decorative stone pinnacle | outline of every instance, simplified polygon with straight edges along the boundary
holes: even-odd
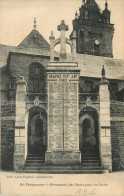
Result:
[[[108,86],[109,82],[106,78],[105,73],[105,69],[103,64],[102,72],[101,73],[102,77],[100,83],[101,84],[107,84]]]
[[[72,33],[72,37],[70,38],[75,39],[76,39],[76,31],[73,31]]]
[[[75,14],[75,19],[78,19],[78,15],[77,10]]]
[[[20,81],[24,80],[24,77],[23,76],[19,76],[19,80],[22,80]]]
[[[64,20],[61,20],[61,24],[59,26],[58,24],[57,30],[59,31],[63,30],[68,31],[69,30],[68,25],[66,25]]]
[[[103,64],[102,73],[101,71],[102,77],[105,77],[105,69]]]
[[[35,31],[36,29],[36,18],[34,16],[34,27],[33,25]]]
[[[50,35],[49,39],[55,39],[53,31],[51,31],[51,35]]]
[[[26,84],[25,80],[23,76],[19,76],[19,79],[17,80],[17,84]]]
[[[51,31],[51,36],[53,36],[53,31]]]

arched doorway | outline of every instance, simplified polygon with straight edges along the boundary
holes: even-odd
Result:
[[[79,123],[80,121],[80,132],[79,130],[80,134],[79,141],[80,147],[79,145],[80,151],[82,151],[88,149],[95,150],[95,148],[98,152],[99,148],[99,140],[98,123],[98,116],[96,110],[92,108],[84,108],[80,113],[80,118]]]
[[[85,147],[89,147],[94,148],[96,145],[96,137],[94,127],[94,123],[92,124],[93,123],[89,120],[91,119],[85,118],[82,123],[82,134],[83,138],[82,136],[83,142],[83,146]]]
[[[38,107],[33,107],[29,112],[28,129],[28,154],[39,155],[40,155],[44,156],[45,154],[47,143],[47,129],[46,116],[46,112],[42,109]]]

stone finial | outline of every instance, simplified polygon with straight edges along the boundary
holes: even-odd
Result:
[[[75,19],[78,19],[78,15],[77,10],[75,14]]]
[[[26,82],[23,76],[19,76],[19,78],[16,83],[17,85],[17,91],[20,91],[23,92],[21,91],[26,92]]]
[[[73,31],[71,37],[71,39],[76,39],[76,31]]]
[[[63,30],[68,31],[69,29],[68,25],[66,25],[64,20],[61,20],[61,24],[59,26],[58,24],[57,30],[59,31]]]
[[[53,31],[51,31],[51,34],[49,38],[51,41],[51,39],[55,40],[55,37]]]
[[[34,27],[33,25],[35,31],[36,29],[36,18],[34,16]]]
[[[105,77],[105,69],[103,64],[102,73],[101,71],[102,77]]]
[[[24,77],[23,76],[19,76],[19,80],[24,80]]]
[[[19,79],[17,80],[17,84],[26,84],[25,80],[23,76],[19,76]]]
[[[103,66],[101,74],[102,76],[100,83],[101,84],[108,84],[109,83],[107,79],[106,80],[105,71],[104,64]]]

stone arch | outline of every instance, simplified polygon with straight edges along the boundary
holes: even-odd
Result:
[[[27,109],[26,113],[30,113],[28,112],[32,111],[38,112],[38,110],[41,114],[41,112],[45,114],[45,115],[47,119],[47,111],[45,107],[43,106],[38,106],[30,105]]]
[[[34,125],[36,120],[39,119],[40,119],[44,122],[44,126],[48,125],[47,124],[46,119],[43,115],[39,114],[37,114],[37,115],[33,117],[31,122],[32,124],[30,125]]]
[[[91,121],[91,126],[95,125],[94,124],[94,122],[93,117],[88,114],[84,114],[79,120],[79,126],[82,124],[83,120],[87,118],[88,119]]]
[[[38,107],[39,109],[40,111],[40,109],[44,111],[46,114],[47,117],[47,110],[45,106],[46,105],[42,105],[44,104],[37,106],[32,105],[34,104],[27,104],[26,110],[26,114],[27,113],[34,108]]]
[[[90,110],[95,111],[97,114],[98,116],[99,111],[97,106],[96,108],[93,104],[93,106],[86,107],[85,105],[85,107],[81,107],[80,111],[79,112],[79,117],[82,111],[83,112]]]
[[[72,52],[72,44],[71,40],[70,40],[66,38],[66,45],[70,46],[71,54]],[[59,38],[55,40],[54,44],[54,48],[58,45],[60,45],[60,38]]]

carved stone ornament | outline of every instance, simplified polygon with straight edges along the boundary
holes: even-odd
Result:
[[[89,95],[88,97],[87,95],[86,105],[87,107],[91,107],[92,106],[92,102]]]
[[[39,106],[40,102],[39,97],[35,97],[34,104],[35,106]]]

